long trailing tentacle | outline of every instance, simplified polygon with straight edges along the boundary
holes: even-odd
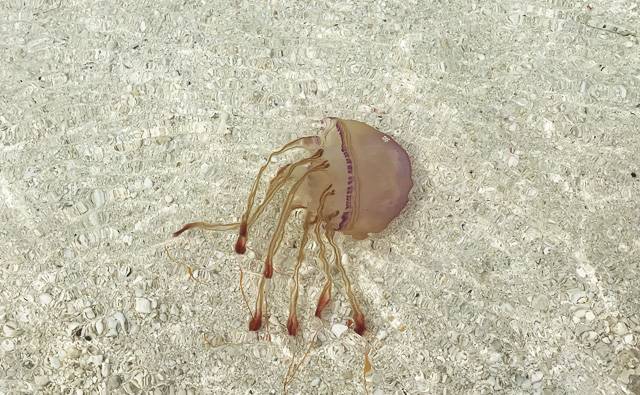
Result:
[[[259,284],[258,295],[256,303],[256,309],[252,318],[249,324],[249,329],[255,331],[261,327],[263,304],[265,300],[266,284],[266,280],[271,278],[273,273],[273,265],[272,261],[274,256],[278,250],[283,238],[285,226],[291,212],[295,209],[293,201],[300,186],[306,179],[309,174],[326,169],[329,165],[327,161],[323,161],[307,170],[292,186],[287,196],[277,225],[270,242],[263,269],[262,277]]]
[[[287,327],[289,335],[294,336],[297,334],[299,325],[297,317],[297,305],[299,294],[299,271],[304,260],[304,252],[309,239],[309,231],[315,220],[314,215],[308,211],[307,212],[305,218],[303,229],[303,233],[298,251],[296,263],[292,276],[294,283],[293,287],[291,291],[289,310],[289,317],[287,323]]]
[[[341,253],[333,238],[335,233],[336,232],[332,229],[328,227],[325,230],[325,234],[333,250],[335,259],[335,264],[341,275],[342,279],[352,310],[353,319],[355,324],[355,332],[362,336],[366,328],[365,323],[365,318],[358,304],[349,279],[342,263]]]
[[[173,237],[177,237],[186,231],[192,229],[198,229],[216,231],[225,231],[240,228],[240,235],[235,247],[237,253],[244,253],[246,249],[246,244],[248,233],[248,229],[259,217],[263,213],[266,206],[278,191],[290,178],[292,173],[297,167],[308,164],[317,159],[322,155],[323,150],[318,150],[311,156],[281,167],[275,176],[270,182],[264,199],[251,214],[243,229],[243,222],[219,224],[200,221],[186,224],[180,229],[172,234]],[[252,207],[255,196],[255,186],[267,165],[264,165],[256,179],[249,198]],[[274,154],[280,153],[284,152],[283,148],[271,154],[269,161]],[[291,143],[299,142],[300,139]],[[289,147],[289,149],[297,147]]]
[[[319,247],[319,258],[322,264],[322,268],[325,276],[325,283],[319,297],[315,313],[316,317],[321,318],[322,311],[324,310],[329,303],[331,298],[332,282],[331,268],[327,258],[327,253],[326,246],[322,238],[321,232],[323,223],[326,223],[330,220],[322,217],[325,203],[327,197],[335,194],[335,190],[331,190],[332,184],[323,191],[320,198],[320,202],[318,206],[318,218],[314,227],[314,235]]]
[[[308,241],[311,228],[313,226],[317,236],[319,232],[324,204],[327,196],[334,193],[333,191],[329,192],[333,185],[329,185],[322,193],[319,200],[318,211],[315,213],[307,212],[304,223],[303,234],[301,240],[296,263],[292,277],[294,281],[293,287],[291,291],[289,310],[289,316],[287,326],[289,335],[294,336],[297,334],[299,325],[297,317],[297,305],[299,294],[299,271],[304,260],[304,251]],[[328,264],[325,270],[328,270]],[[323,259],[326,263],[326,258]]]
[[[240,224],[239,223],[219,224],[210,223],[204,222],[195,222],[189,223],[184,225],[181,229],[177,231],[172,234],[173,237],[177,237],[184,232],[191,229],[200,229],[216,231],[222,231],[234,229],[238,228]]]

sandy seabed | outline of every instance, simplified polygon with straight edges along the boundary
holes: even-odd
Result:
[[[0,282],[0,393],[339,394],[640,394],[640,139],[640,7],[637,1],[314,1],[224,2],[22,1],[0,1]],[[270,285],[268,331],[247,331],[249,315],[240,284],[252,309],[264,253],[280,207],[273,204],[253,229],[247,255],[233,253],[234,233],[193,231],[175,239],[170,234],[189,220],[238,221],[256,173],[270,152],[293,138],[319,132],[319,120],[326,116],[362,120],[391,135],[404,146],[412,159],[414,185],[407,207],[385,231],[360,242],[338,235],[347,270],[367,318],[368,330],[362,338],[346,327],[351,312],[340,281],[336,281],[333,301],[321,321],[312,314],[325,277],[316,259],[318,246],[311,243],[302,269],[299,314],[302,333],[293,339],[286,334],[290,279],[303,215],[291,219]],[[283,157],[268,173],[297,155]]]

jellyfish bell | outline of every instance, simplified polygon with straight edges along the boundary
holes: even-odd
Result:
[[[322,158],[328,162],[330,166],[325,171],[310,175],[307,181],[308,202],[311,209],[316,209],[317,196],[329,183],[334,186],[336,193],[327,200],[323,214],[328,215],[336,211],[340,214],[333,218],[330,224],[335,230],[359,240],[365,239],[369,233],[378,233],[385,229],[407,204],[409,192],[413,185],[411,177],[411,163],[406,151],[390,136],[377,130],[365,123],[353,120],[344,120],[336,118],[326,118],[323,123],[324,127],[319,144],[323,151]]]

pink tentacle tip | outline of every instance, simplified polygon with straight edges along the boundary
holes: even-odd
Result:
[[[323,292],[320,297],[318,301],[317,307],[315,312],[315,316],[319,318],[321,318],[322,313],[325,308],[327,307],[330,302],[330,296],[328,292]]]
[[[237,254],[244,254],[246,251],[246,238],[240,236],[237,241],[235,245],[234,249]]]
[[[243,254],[246,252],[247,232],[247,226],[246,222],[242,222],[240,226],[240,229],[238,238],[235,245],[235,252],[238,254]]]
[[[272,258],[267,257],[265,260],[265,262],[263,272],[263,276],[268,279],[269,279],[272,277],[273,273],[273,265],[271,259]]]
[[[363,314],[361,313],[356,313],[353,318],[354,320],[354,330],[358,335],[363,336],[364,332],[366,331],[365,318]]]
[[[172,234],[172,237],[177,237],[179,236],[186,231],[191,228],[192,224],[185,224],[182,228]]]
[[[260,329],[261,327],[262,315],[258,313],[256,313],[252,318],[249,323],[249,330],[252,331],[256,331]]]
[[[291,336],[296,336],[298,331],[299,325],[297,318],[295,315],[291,315],[288,319],[287,325],[288,333]]]

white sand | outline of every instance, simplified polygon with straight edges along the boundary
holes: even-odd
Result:
[[[640,161],[640,10],[637,1],[555,1],[433,2],[421,1],[305,2],[143,2],[134,6],[114,2],[5,0],[0,7],[0,393],[281,393],[289,365],[311,351],[287,387],[291,394],[364,394],[363,371],[367,350],[372,367],[366,376],[366,390],[373,394],[465,393],[640,394],[640,222]],[[397,138],[413,159],[415,185],[407,208],[386,231],[362,242],[338,238],[370,327],[364,339],[343,327],[351,312],[338,280],[331,308],[322,322],[312,316],[324,276],[313,258],[304,265],[299,313],[303,332],[298,338],[287,337],[288,281],[300,232],[301,214],[290,223],[270,289],[270,342],[247,330],[248,313],[238,288],[241,268],[252,309],[264,249],[275,223],[276,207],[255,228],[248,255],[233,254],[234,234],[194,232],[173,240],[169,234],[191,220],[237,221],[255,174],[270,151],[297,136],[316,132],[319,119],[328,115],[362,120]]]

